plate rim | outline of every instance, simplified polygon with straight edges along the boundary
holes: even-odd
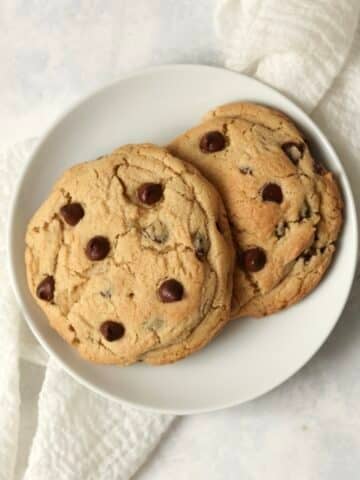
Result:
[[[175,63],[141,68],[120,76],[116,79],[90,91],[90,92],[74,101],[53,120],[43,134],[39,136],[36,146],[28,157],[21,169],[11,198],[6,232],[7,264],[12,289],[21,312],[33,335],[51,358],[73,378],[83,386],[107,399],[150,412],[175,415],[189,415],[213,412],[237,406],[260,397],[272,391],[284,383],[303,368],[317,353],[325,343],[338,322],[348,301],[354,281],[357,264],[357,256],[355,255],[347,291],[336,319],[329,327],[320,344],[297,366],[283,379],[277,382],[269,388],[265,387],[256,394],[250,395],[243,400],[236,399],[209,407],[181,408],[157,408],[140,401],[129,401],[107,391],[83,377],[63,361],[61,357],[45,340],[28,313],[17,285],[16,273],[13,258],[16,253],[12,241],[16,221],[15,216],[17,200],[22,186],[33,161],[45,141],[65,118],[89,100],[116,86],[126,80],[143,76],[163,70],[198,70],[221,71],[247,79],[258,85],[263,89],[273,92],[282,97],[297,113],[308,121],[312,129],[322,141],[337,160],[341,170],[341,182],[346,191],[348,198],[346,204],[349,213],[347,217],[354,235],[354,251],[358,252],[359,242],[359,226],[353,191],[346,171],[335,149],[320,128],[307,113],[292,100],[278,90],[250,76],[240,72],[236,72],[222,67],[204,64]]]

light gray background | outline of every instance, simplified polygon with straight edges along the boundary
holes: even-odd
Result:
[[[3,147],[26,138],[40,135],[60,112],[81,96],[106,82],[116,79],[123,73],[145,66],[166,63],[198,63],[222,64],[223,60],[213,29],[212,15],[216,0],[0,0],[0,132]],[[360,468],[360,390],[359,371],[360,351],[358,344],[360,329],[358,318],[360,299],[354,292],[342,318],[328,342],[304,369],[284,385],[257,401],[222,412],[178,419],[150,460],[136,476],[136,480],[181,480],[188,478],[215,480],[263,480],[319,480],[358,479]],[[22,416],[20,441],[21,451],[17,474],[20,479],[26,459],[28,445],[36,420],[36,400],[42,377],[42,367],[22,364]]]

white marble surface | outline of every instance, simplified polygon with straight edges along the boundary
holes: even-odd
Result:
[[[122,74],[144,66],[168,63],[218,63],[219,57],[213,32],[212,15],[216,0],[55,0],[1,0],[0,5],[0,57],[1,61],[0,90],[0,118],[2,133],[2,140],[8,143],[39,134],[64,109],[79,97],[105,83],[115,80]]]
[[[102,84],[117,78],[120,74],[147,65],[175,62],[195,62],[221,64],[222,59],[213,31],[212,16],[215,0],[1,0],[0,5],[0,59],[1,63],[0,88],[0,116],[1,138],[4,146],[41,133],[63,109],[80,96]],[[326,344],[308,365],[288,382],[262,398],[245,405],[221,412],[178,419],[156,452],[136,476],[136,480],[180,480],[187,478],[214,480],[256,480],[265,478],[269,480],[354,480],[359,478],[360,464],[360,381],[359,376],[360,354],[360,325],[358,320],[360,281],[358,276],[357,287],[337,327]],[[21,463],[25,464],[27,444],[35,425],[36,411],[34,404],[41,381],[41,367],[22,366],[23,413],[31,415],[26,422],[24,414],[21,429]],[[17,474],[20,479],[23,465],[19,465]]]

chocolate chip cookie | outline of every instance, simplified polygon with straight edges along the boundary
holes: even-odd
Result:
[[[227,210],[237,251],[237,262],[234,277],[232,316],[261,316],[273,313],[300,300],[316,286],[329,266],[342,223],[342,201],[339,189],[332,173],[314,159],[305,138],[290,119],[280,112],[263,106],[247,103],[235,103],[222,106],[206,115],[204,122],[175,139],[168,147],[170,152],[192,163],[215,185],[222,196]]]
[[[47,316],[52,327],[85,358],[96,362],[126,365],[138,361],[159,364],[176,361],[203,347],[228,322],[230,310],[234,257],[231,235],[223,204],[216,190],[190,165],[174,157],[164,149],[147,144],[125,146],[100,159],[78,165],[67,171],[55,185],[49,197],[39,209],[28,225],[25,256],[28,282],[31,293]]]

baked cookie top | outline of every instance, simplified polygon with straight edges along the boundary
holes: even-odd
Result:
[[[232,316],[260,316],[272,313],[296,302],[316,286],[329,264],[335,248],[334,244],[340,231],[342,220],[342,199],[334,176],[314,159],[302,134],[290,119],[280,112],[263,106],[247,103],[236,103],[222,106],[206,115],[204,122],[175,139],[168,147],[170,152],[192,163],[217,187],[223,198],[230,222],[237,251],[237,265],[235,269]]]
[[[66,172],[55,185],[50,195],[31,220],[27,228],[25,254],[28,283],[32,294],[47,316],[52,327],[84,357],[99,363],[129,364],[141,360],[151,363],[168,363],[179,359],[204,346],[229,319],[234,257],[231,235],[222,201],[214,188],[191,166],[174,157],[164,149],[149,144],[125,146],[100,159],[75,166]]]

